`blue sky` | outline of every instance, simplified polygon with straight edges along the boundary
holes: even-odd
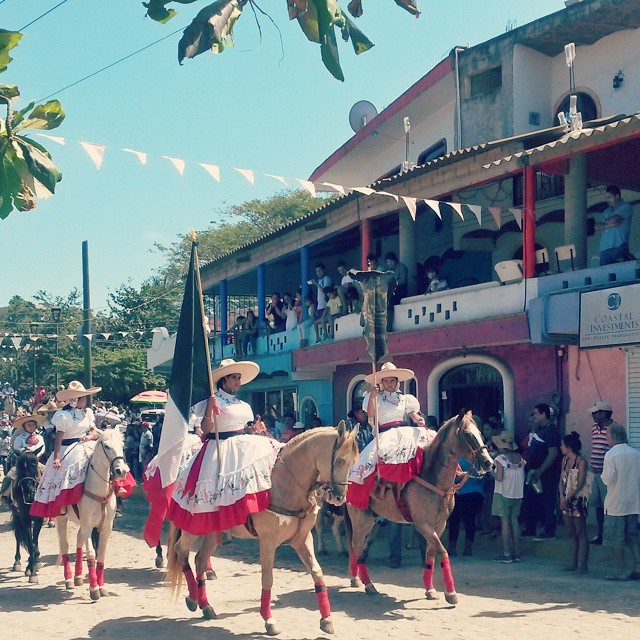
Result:
[[[89,240],[93,307],[104,307],[108,293],[129,279],[137,285],[161,264],[161,256],[153,250],[154,242],[169,243],[190,229],[206,228],[220,206],[276,193],[277,183],[258,176],[254,188],[227,167],[251,168],[261,172],[304,178],[351,135],[347,117],[352,103],[366,98],[382,109],[458,45],[476,44],[502,33],[510,19],[520,25],[564,7],[562,0],[419,0],[423,13],[418,21],[389,0],[368,0],[358,24],[377,46],[356,58],[349,44],[341,43],[341,58],[346,81],[340,84],[323,68],[318,47],[307,42],[296,23],[288,22],[285,0],[263,0],[259,6],[270,12],[283,35],[284,60],[275,28],[261,17],[263,39],[261,46],[252,13],[246,10],[236,28],[236,47],[218,56],[206,54],[179,67],[176,57],[179,34],[58,96],[68,116],[53,134],[108,146],[103,166],[98,172],[79,145],[46,142],[64,176],[55,195],[29,213],[16,213],[0,223],[1,306],[15,293],[28,298],[41,289],[60,295],[81,284],[81,241]],[[144,9],[138,0],[70,0],[27,30],[2,81],[19,83],[24,100],[41,98],[188,23],[201,4],[177,5],[178,15],[165,26],[144,19]],[[6,0],[0,4],[0,28],[19,29],[60,0]],[[222,183],[216,183],[199,168],[190,164],[182,178],[167,161],[153,156],[143,168],[134,157],[116,150],[124,147],[222,166]]]

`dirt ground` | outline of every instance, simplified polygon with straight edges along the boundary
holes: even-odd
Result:
[[[610,583],[601,579],[605,567],[595,566],[588,577],[562,573],[559,561],[525,556],[521,564],[501,565],[490,561],[497,550],[496,543],[477,542],[473,557],[456,557],[452,563],[460,602],[453,608],[442,599],[428,602],[424,597],[417,550],[403,550],[403,568],[394,570],[386,567],[387,543],[382,539],[373,544],[369,574],[383,595],[369,596],[349,586],[346,559],[334,554],[320,558],[328,587],[337,638],[361,639],[426,637],[454,639],[525,637],[529,640],[547,640],[551,637],[574,638],[640,638],[640,582]],[[220,617],[210,622],[187,610],[182,598],[172,603],[163,584],[163,571],[154,568],[154,553],[140,537],[147,506],[140,497],[128,498],[125,515],[116,521],[116,529],[110,542],[105,579],[112,595],[95,603],[90,600],[87,585],[68,592],[64,587],[61,567],[56,567],[57,539],[55,529],[44,528],[40,539],[43,564],[38,585],[29,585],[25,576],[12,571],[14,544],[6,512],[0,513],[0,635],[3,640],[64,639],[149,640],[251,639],[264,636],[264,626],[259,614],[260,578],[257,543],[251,539],[224,546],[213,563],[219,579],[208,583],[209,599]],[[313,586],[292,548],[280,548],[276,561],[273,612],[285,639],[313,639],[322,637]],[[436,588],[442,588],[441,576],[436,575]]]

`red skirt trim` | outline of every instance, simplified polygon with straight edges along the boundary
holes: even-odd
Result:
[[[216,531],[222,531],[244,524],[248,515],[261,512],[268,508],[270,501],[270,490],[265,490],[254,494],[248,494],[232,505],[220,507],[218,511],[197,513],[191,513],[185,510],[176,502],[172,499],[168,512],[167,517],[176,527],[193,535],[201,536]]]
[[[380,463],[376,466],[381,478],[390,482],[402,484],[406,484],[419,473],[422,467],[424,452],[421,448],[418,448],[414,457],[405,463],[397,464]],[[347,503],[350,505],[360,509],[366,509],[369,507],[370,495],[375,486],[377,474],[375,471],[365,478],[363,484],[352,482],[349,484],[347,492]]]
[[[162,487],[160,471],[157,468],[154,475],[148,478],[144,475],[143,486],[146,498],[150,505],[149,513],[145,524],[143,537],[150,548],[156,547],[160,542],[163,525],[170,505],[175,483],[171,483],[166,487]]]
[[[63,507],[79,503],[82,496],[84,488],[83,482],[72,488],[63,490],[59,494],[54,501],[49,503],[34,502],[31,506],[30,511],[30,515],[34,517],[43,517],[50,518],[58,516],[61,514]]]

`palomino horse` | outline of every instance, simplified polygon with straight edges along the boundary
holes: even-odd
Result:
[[[316,490],[326,502],[337,505],[344,504],[349,472],[357,457],[356,431],[348,432],[343,421],[337,428],[321,427],[300,434],[287,443],[281,451],[272,471],[271,503],[267,510],[250,516],[246,525],[231,529],[232,536],[239,538],[258,537],[262,572],[262,591],[260,612],[269,635],[277,635],[279,631],[271,612],[271,595],[275,550],[287,541],[295,550],[313,578],[321,617],[320,626],[325,633],[333,633],[330,606],[321,568],[315,556],[311,531],[315,523],[318,509],[315,497]],[[214,532],[202,537],[202,544],[195,558],[197,582],[189,564],[189,552],[198,537],[171,527],[167,577],[171,589],[177,594],[184,574],[190,592],[186,600],[187,607],[194,612],[199,605],[205,618],[212,619],[218,617],[207,600],[204,576],[207,559],[216,548],[218,535]]]
[[[21,565],[20,546],[24,547],[28,551],[29,557],[25,575],[29,576],[29,583],[38,583],[37,571],[40,567],[38,541],[43,522],[43,517],[34,517],[30,515],[30,507],[35,498],[40,475],[40,469],[37,457],[33,452],[28,451],[23,453],[18,457],[15,465],[11,472],[12,479],[7,478],[9,486],[3,498],[12,515],[12,525],[16,542],[16,550],[13,567],[13,571],[21,571]]]
[[[352,534],[351,538],[352,548],[350,567],[353,586],[360,586],[364,581],[366,593],[378,593],[369,577],[366,566],[367,550],[367,538],[373,527],[376,515],[397,523],[407,523],[407,515],[428,543],[423,574],[423,581],[428,599],[436,599],[436,591],[433,584],[434,557],[439,553],[447,603],[457,604],[457,597],[448,554],[440,539],[454,505],[455,481],[458,470],[458,461],[461,456],[476,464],[480,473],[487,473],[494,465],[470,412],[462,413],[456,417],[452,418],[441,427],[431,444],[426,448],[421,469],[418,475],[398,491],[408,513],[401,513],[395,491],[383,485],[381,496],[374,490],[368,511],[348,505],[348,513],[351,523]]]
[[[128,470],[123,453],[123,439],[118,429],[110,429],[103,432],[98,439],[90,459],[84,483],[83,495],[77,505],[67,506],[67,513],[57,517],[56,522],[60,553],[64,570],[65,584],[67,589],[82,585],[83,549],[86,545],[91,600],[110,595],[104,585],[104,571],[107,543],[111,533],[116,510],[116,497],[114,493],[114,481],[124,479]],[[69,520],[79,526],[77,537],[75,565],[75,572],[73,580],[68,552],[69,546],[67,532],[67,524]],[[94,528],[98,530],[99,536],[96,566],[96,553],[91,535]]]

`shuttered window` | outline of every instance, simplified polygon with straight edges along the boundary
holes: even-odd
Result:
[[[630,445],[640,450],[640,347],[635,347],[627,350],[627,377],[628,417],[628,432]]]

